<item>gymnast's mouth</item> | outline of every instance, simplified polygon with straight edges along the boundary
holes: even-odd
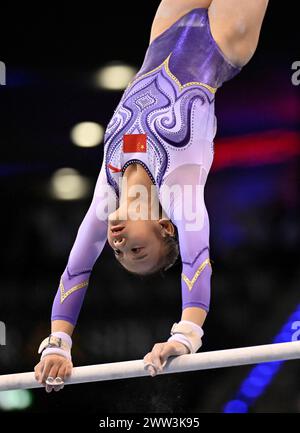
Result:
[[[125,225],[119,225],[115,226],[112,226],[110,229],[112,237],[118,237],[121,233],[122,235],[125,228]]]

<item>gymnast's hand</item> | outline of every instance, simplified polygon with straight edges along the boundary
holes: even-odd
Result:
[[[53,388],[55,392],[58,391],[64,387],[64,380],[71,375],[71,373],[73,366],[72,362],[63,356],[56,354],[49,354],[42,359],[34,368],[35,374],[35,379],[46,388],[46,392],[51,392]]]
[[[177,356],[190,353],[189,349],[182,343],[175,341],[168,342],[158,343],[154,345],[152,351],[145,355],[143,359],[145,365],[145,369],[148,369],[152,377],[156,375],[158,372],[162,372],[165,365],[166,365],[167,359],[171,356]]]

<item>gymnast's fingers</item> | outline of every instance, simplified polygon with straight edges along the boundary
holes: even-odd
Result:
[[[49,374],[51,369],[54,364],[52,360],[46,359],[46,356],[43,360],[43,367],[41,377],[41,382],[45,387],[46,385],[46,381],[50,374]]]
[[[56,364],[51,367],[46,380],[46,392],[49,393],[53,390],[55,385],[56,385],[55,380],[58,375],[59,366]]]
[[[151,352],[149,352],[143,359],[145,366],[144,368],[149,371],[149,372],[152,377],[156,375],[157,373],[157,372],[152,361]]]
[[[54,379],[53,386],[54,391],[56,391],[56,392],[64,388],[64,381],[66,370],[66,363],[63,363],[59,368],[57,375]]]
[[[164,343],[159,343],[155,344],[152,350],[152,361],[156,369],[161,372],[163,369],[162,361],[161,356],[162,351],[164,347]]]
[[[53,384],[53,389],[56,393],[57,392],[64,388],[64,381],[60,378],[62,377],[58,376],[54,379]]]
[[[66,378],[71,376],[72,371],[73,367],[73,365],[71,361],[69,361],[66,365],[66,369],[65,376]]]
[[[44,366],[44,362],[42,361],[40,361],[34,368],[35,379],[41,384],[42,382],[42,373]]]

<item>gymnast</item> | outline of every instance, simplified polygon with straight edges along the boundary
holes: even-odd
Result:
[[[73,367],[71,358],[72,336],[84,298],[93,267],[107,240],[116,258],[125,269],[134,274],[147,275],[164,271],[174,265],[180,253],[182,264],[181,284],[182,312],[180,321],[174,323],[167,341],[156,343],[144,358],[145,369],[153,376],[162,371],[169,357],[196,352],[202,346],[203,326],[209,309],[210,297],[210,281],[212,271],[209,246],[209,220],[204,199],[204,187],[213,161],[216,124],[214,105],[216,91],[225,82],[236,76],[255,53],[268,0],[162,0],[153,21],[149,44],[142,66],[125,90],[105,132],[103,161],[90,206],[80,226],[65,269],[61,276],[58,290],[53,303],[51,319],[51,334],[41,342],[38,352],[42,355],[40,361],[35,367],[35,378],[48,392],[61,390]]]

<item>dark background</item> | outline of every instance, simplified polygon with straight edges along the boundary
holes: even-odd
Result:
[[[159,1],[147,1],[138,3],[124,2],[101,5],[77,4],[61,5],[18,6],[2,14],[0,58],[7,66],[7,85],[0,88],[1,273],[0,318],[7,327],[7,345],[0,347],[0,374],[30,371],[38,361],[37,349],[41,340],[49,334],[51,305],[78,228],[91,200],[54,201],[48,193],[49,178],[56,169],[67,166],[75,168],[95,184],[102,160],[102,145],[89,149],[75,147],[68,136],[74,124],[87,120],[107,125],[122,93],[96,89],[91,83],[91,77],[98,68],[112,61],[122,61],[140,68],[148,45],[152,21]],[[217,92],[216,103],[218,130],[215,145],[215,161],[206,186],[206,201],[210,219],[213,268],[211,310],[205,325],[204,351],[271,343],[284,324],[300,319],[298,312],[300,280],[299,253],[299,141],[300,87],[291,85],[292,63],[300,59],[298,19],[290,4],[271,0],[255,56],[239,75]],[[234,399],[244,402],[250,412],[300,412],[300,362],[292,361],[281,365],[277,373],[257,398],[241,396],[238,389],[252,367],[243,367],[71,386],[58,393],[46,394],[43,389],[30,391],[33,399],[28,412],[84,411],[89,412],[222,412],[228,402]],[[163,277],[155,277],[142,281],[121,269],[106,246],[93,271],[89,288],[74,337],[73,359],[75,366],[140,359],[158,342],[167,340],[172,324],[181,318],[180,262]],[[291,340],[291,329],[289,324],[284,339]]]

